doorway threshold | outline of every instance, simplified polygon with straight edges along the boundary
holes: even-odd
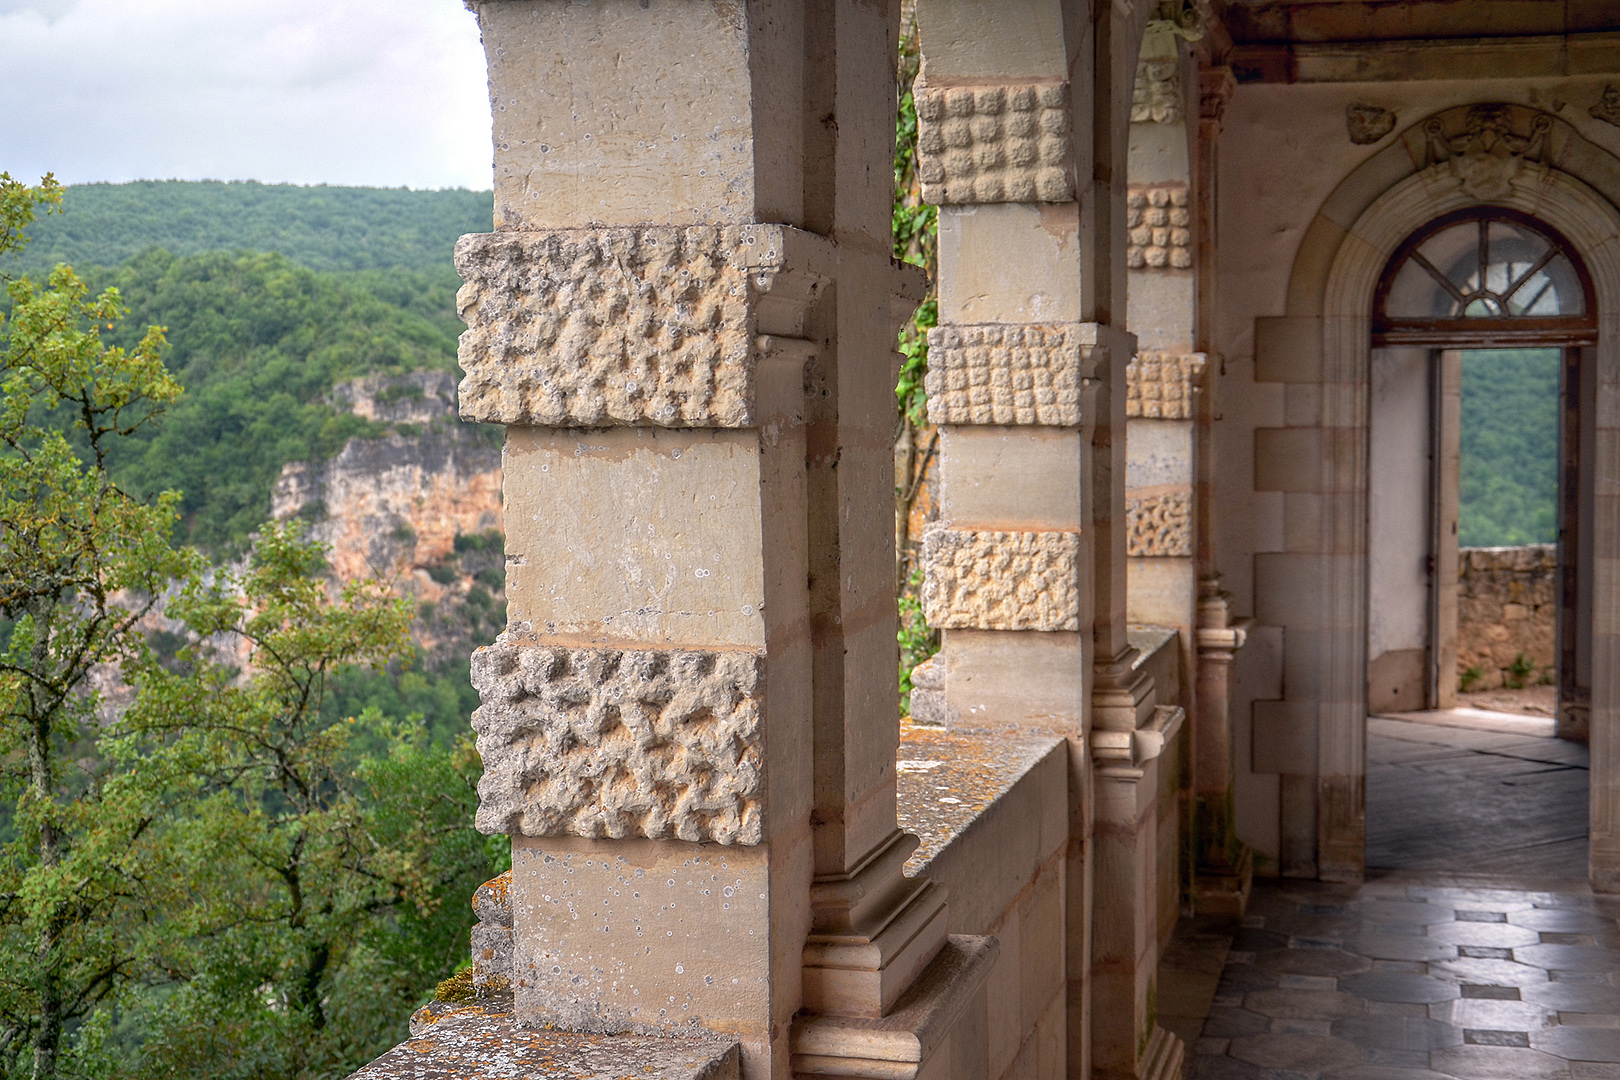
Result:
[[[1379,718],[1430,725],[1547,738],[1556,738],[1556,720],[1551,717],[1499,712],[1463,707],[1453,709],[1406,712],[1387,712],[1375,714]]]

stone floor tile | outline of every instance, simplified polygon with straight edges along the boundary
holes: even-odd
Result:
[[[1528,1030],[1543,1028],[1557,1022],[1556,1013],[1544,1006],[1532,1002],[1466,998],[1429,1006],[1430,1016],[1440,1023],[1463,1029]]]
[[[1515,890],[1416,885],[1408,887],[1408,893],[1459,908],[1470,907],[1486,907],[1493,904],[1527,908],[1533,906],[1534,901],[1529,894]]]
[[[1381,927],[1376,930],[1363,932],[1346,939],[1343,944],[1344,950],[1377,960],[1424,962],[1455,958],[1457,954],[1457,947],[1419,934],[1389,933],[1386,928]]]
[[[1280,974],[1277,983],[1279,989],[1306,990],[1320,990],[1331,991],[1337,989],[1337,981],[1336,977],[1296,974]]]
[[[1454,960],[1433,962],[1429,966],[1429,973],[1433,977],[1470,984],[1526,987],[1548,981],[1546,971],[1541,968],[1512,961],[1475,958],[1461,958]]]
[[[1440,1049],[1463,1043],[1461,1032],[1445,1023],[1426,1018],[1368,1016],[1335,1021],[1332,1026],[1332,1035],[1370,1049],[1425,1051]]]
[[[1233,1040],[1227,1053],[1233,1058],[1266,1068],[1303,1072],[1312,1074],[1363,1063],[1366,1055],[1362,1048],[1351,1043],[1330,1037],[1284,1034],[1263,1034]]]
[[[1572,1062],[1571,1065],[1573,1077],[1577,1080],[1620,1080],[1620,1065],[1606,1063]]]
[[[1324,1074],[1323,1080],[1453,1080],[1453,1078],[1433,1072],[1426,1068],[1409,1068],[1378,1064],[1367,1064]]]
[[[1597,973],[1605,974],[1620,970],[1620,951],[1571,945],[1537,944],[1514,949],[1515,960],[1551,970]]]
[[[1284,1072],[1261,1067],[1224,1055],[1198,1055],[1193,1060],[1188,1080],[1313,1080],[1317,1073]]]
[[[1270,1021],[1266,1032],[1273,1034],[1289,1034],[1319,1036],[1331,1036],[1334,1021],[1323,1019],[1289,1018],[1278,1018]]]
[[[1539,932],[1509,923],[1452,922],[1429,926],[1427,935],[1430,939],[1450,944],[1501,947],[1509,948],[1539,944]]]
[[[1530,1044],[1529,1033],[1524,1031],[1488,1029],[1464,1029],[1464,1044],[1471,1045],[1529,1048]]]
[[[1272,949],[1258,954],[1254,962],[1256,967],[1287,974],[1327,977],[1341,977],[1370,970],[1372,963],[1367,958],[1336,949],[1300,948]]]
[[[1484,984],[1473,984],[1465,982],[1460,984],[1461,998],[1508,1001],[1522,1001],[1521,987]]]
[[[1470,910],[1465,909],[1456,911],[1456,921],[1471,922],[1505,922],[1509,921],[1505,912],[1485,910]]]
[[[1598,1014],[1577,1012],[1561,1011],[1556,1014],[1558,1023],[1566,1026],[1612,1028],[1620,1028],[1620,1015],[1610,1014]]]
[[[1571,1075],[1567,1060],[1532,1049],[1469,1045],[1463,1045],[1434,1052],[1431,1056],[1431,1068],[1461,1080],[1558,1080]]]
[[[1470,959],[1489,959],[1513,961],[1513,954],[1511,949],[1488,946],[1466,945],[1458,945],[1457,949],[1459,957]]]
[[[1395,961],[1381,960],[1372,962],[1372,970],[1381,971],[1392,971],[1401,973],[1422,975],[1427,973],[1426,963],[1409,961]]]
[[[1554,1054],[1573,1061],[1620,1063],[1620,1030],[1591,1027],[1558,1026],[1531,1033],[1531,1044],[1535,1049]]]
[[[1367,1002],[1367,1014],[1373,1016],[1385,1016],[1414,1017],[1420,1019],[1428,1019],[1428,1006],[1424,1004],[1385,1002]]]
[[[1218,1006],[1212,1008],[1204,1023],[1203,1036],[1207,1038],[1229,1038],[1266,1032],[1271,1018],[1245,1009]]]
[[[1357,917],[1350,915],[1313,915],[1297,912],[1267,918],[1266,929],[1293,936],[1341,941],[1362,929],[1365,924]]]
[[[1594,933],[1617,930],[1616,921],[1591,912],[1565,909],[1533,908],[1528,910],[1509,913],[1508,922],[1539,931]]]
[[[1246,1009],[1273,1018],[1302,1018],[1339,1019],[1366,1014],[1366,1002],[1361,998],[1337,991],[1283,990],[1264,990],[1248,994],[1243,1002]]]
[[[1231,1040],[1224,1038],[1212,1038],[1207,1036],[1198,1038],[1192,1048],[1194,1054],[1213,1055],[1225,1055]]]
[[[1601,983],[1561,981],[1523,986],[1520,995],[1526,1000],[1535,1002],[1559,1011],[1620,1014],[1620,989]]]
[[[1236,951],[1257,953],[1286,947],[1289,938],[1285,935],[1271,930],[1243,928],[1233,937],[1230,948]]]
[[[1430,1004],[1457,997],[1460,993],[1455,983],[1425,975],[1417,975],[1393,972],[1370,972],[1340,979],[1340,991],[1370,1000]]]
[[[1370,1048],[1367,1052],[1367,1064],[1417,1069],[1428,1069],[1430,1051]]]
[[[1428,925],[1455,921],[1455,909],[1443,904],[1414,900],[1375,900],[1357,905],[1355,912],[1367,922],[1377,924],[1405,924]]]
[[[1223,973],[1217,989],[1217,995],[1234,992],[1243,993],[1276,988],[1279,984],[1279,977],[1277,973],[1256,968],[1251,965],[1229,965]]]

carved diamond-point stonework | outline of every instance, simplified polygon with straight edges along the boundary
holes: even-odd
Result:
[[[1089,357],[1095,346],[1083,339],[1077,324],[949,324],[929,329],[929,369],[926,377],[929,417],[934,424],[982,424],[1078,426],[1082,423],[1081,391]]]
[[[1189,196],[1186,184],[1166,185],[1130,185],[1127,196],[1127,216],[1128,242],[1126,254],[1127,266],[1133,269],[1189,269],[1192,265]]]
[[[487,423],[565,427],[628,425],[737,428],[751,424],[754,410],[754,306],[786,268],[782,227],[734,226],[730,227],[636,227],[477,234],[461,237],[454,256],[465,283],[457,295],[458,311],[469,327],[460,339],[459,360],[466,374],[459,389],[462,418]]]
[[[1186,491],[1126,498],[1127,554],[1133,557],[1190,557],[1192,553],[1191,520],[1191,494]]]
[[[476,824],[481,832],[529,836],[636,837],[750,845],[762,842],[763,751],[760,727],[761,656],[750,652],[569,648],[502,638],[472,654],[472,680],[483,702],[471,718],[483,764]]]
[[[1133,123],[1179,123],[1183,118],[1182,97],[1179,62],[1176,58],[1164,59],[1144,59],[1139,61],[1135,77],[1130,118]]]
[[[1193,415],[1194,391],[1200,386],[1206,363],[1204,354],[1178,354],[1163,352],[1142,352],[1127,363],[1126,372],[1127,389],[1126,404],[1126,417],[1161,419],[1190,419]]]
[[[955,530],[937,527],[925,536],[923,558],[926,575],[923,592],[924,613],[929,626],[946,629],[1073,631],[1080,629],[1079,563],[1080,535],[1074,532],[1016,532]]]
[[[1065,202],[1074,199],[1073,156],[1067,83],[1046,81],[986,86],[942,87],[916,86],[915,99],[918,118],[918,172],[924,200],[935,205],[1014,202]]]

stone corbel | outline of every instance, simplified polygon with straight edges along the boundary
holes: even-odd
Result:
[[[1185,721],[1185,711],[1179,706],[1157,705],[1154,709],[1152,719],[1143,726],[1131,731],[1123,731],[1094,729],[1091,734],[1091,751],[1101,774],[1118,779],[1140,779],[1145,774],[1144,765],[1161,755],[1164,748],[1179,732]]]
[[[836,252],[827,238],[780,225],[650,226],[503,232],[463,236],[456,246],[456,266],[464,281],[456,301],[466,325],[457,357],[466,374],[460,386],[461,418],[477,422],[558,427],[631,426],[744,429],[757,423],[757,337],[803,338],[809,312],[836,269]]]

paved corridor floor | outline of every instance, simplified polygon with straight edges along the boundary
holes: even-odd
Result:
[[[1250,909],[1229,951],[1212,1006],[1194,1048],[1193,1080],[1489,1080],[1497,1078],[1620,1078],[1620,899],[1568,893],[1415,884],[1405,875],[1356,886],[1258,882]]]

